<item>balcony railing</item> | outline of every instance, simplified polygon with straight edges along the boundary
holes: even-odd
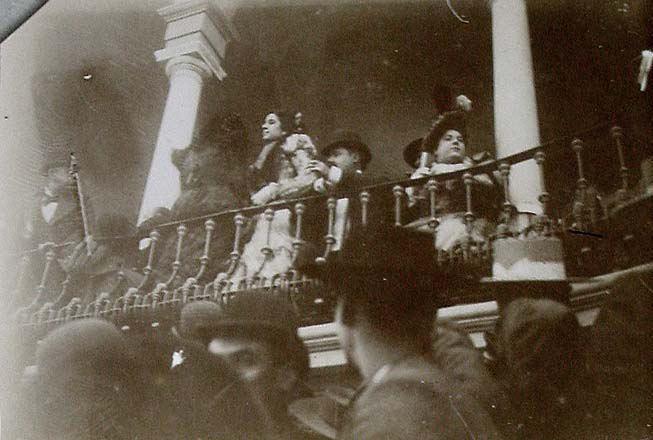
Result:
[[[235,295],[254,290],[264,290],[274,294],[287,295],[300,310],[309,324],[325,321],[331,304],[319,281],[308,277],[296,269],[297,259],[306,244],[304,237],[307,210],[322,207],[325,219],[324,234],[316,258],[317,263],[327,260],[343,237],[336,237],[337,201],[345,198],[358,201],[356,219],[365,225],[379,220],[375,207],[384,207],[384,219],[400,226],[405,224],[404,214],[407,206],[406,188],[421,187],[426,189],[429,217],[427,223],[436,242],[438,221],[437,192],[446,182],[459,181],[464,189],[464,221],[468,235],[457,247],[438,251],[436,265],[459,265],[461,270],[476,271],[479,276],[489,276],[492,259],[492,241],[512,236],[561,236],[565,242],[566,259],[582,269],[584,264],[603,258],[605,249],[631,241],[638,228],[624,229],[616,216],[639,209],[641,202],[650,204],[650,196],[629,197],[629,172],[625,161],[623,130],[612,126],[609,131],[618,160],[620,182],[614,206],[596,206],[587,196],[589,185],[583,160],[584,144],[583,137],[597,132],[608,133],[609,124],[601,124],[574,134],[567,146],[574,154],[578,174],[576,195],[569,215],[552,215],[551,210],[552,197],[547,190],[544,170],[547,156],[561,145],[559,140],[534,147],[509,157],[487,161],[466,169],[417,179],[403,179],[332,194],[278,201],[265,205],[224,211],[157,225],[149,234],[150,244],[140,284],[125,288],[125,273],[118,272],[116,288],[109,292],[96,292],[95,300],[85,302],[77,295],[69,301],[71,278],[67,277],[53,301],[45,302],[51,267],[62,244],[49,243],[36,250],[23,253],[13,296],[35,295],[32,302],[14,313],[15,321],[40,333],[67,321],[89,317],[100,317],[119,322],[126,318],[137,316],[156,325],[175,320],[181,307],[190,301],[205,300],[227,302]],[[290,210],[293,216],[292,262],[289,269],[269,277],[256,274],[241,278],[234,275],[242,255],[245,225],[248,219],[256,218],[267,227],[267,240],[261,247],[265,265],[273,257],[270,242],[273,220],[281,210]],[[512,222],[514,211],[509,195],[511,165],[532,159],[537,163],[542,190],[539,199],[544,210],[527,231],[515,231]],[[502,198],[500,221],[494,234],[487,240],[479,241],[472,237],[472,224],[477,216],[473,176],[493,175],[498,182]],[[190,231],[203,234],[201,255],[192,257],[198,264],[190,275],[181,274],[185,244]],[[212,252],[213,238],[227,230],[233,232],[230,253],[216,257]],[[170,267],[157,267],[157,252],[163,239],[174,242],[174,258]],[[43,259],[44,265],[37,287],[27,286],[27,271],[34,259]],[[447,305],[493,299],[477,292],[470,292],[469,296],[450,297]],[[607,238],[598,245],[584,243],[583,238],[592,234]],[[609,263],[592,267],[593,274],[612,271],[615,267]],[[217,270],[218,257],[228,257],[228,268]],[[643,221],[651,221],[651,209],[641,208]],[[643,263],[641,255],[632,260],[631,265]],[[643,236],[650,243],[650,231]],[[230,228],[220,227],[231,222]]]

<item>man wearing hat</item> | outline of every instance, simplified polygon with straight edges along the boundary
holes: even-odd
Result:
[[[338,297],[335,319],[338,329],[341,346],[349,362],[359,370],[364,381],[350,403],[345,422],[339,433],[339,439],[426,439],[501,438],[491,418],[481,403],[458,387],[436,364],[431,356],[431,335],[439,298],[465,286],[466,281],[461,274],[437,269],[434,246],[425,243],[423,234],[403,228],[385,225],[376,228],[353,231],[338,257],[330,260],[324,265],[310,265],[303,270],[322,278]]]
[[[318,160],[311,160],[306,169],[320,176],[312,185],[318,194],[330,194],[336,192],[354,192],[375,183],[373,179],[364,173],[372,158],[370,149],[355,132],[343,130],[336,130],[331,136],[327,146],[321,151],[321,155],[326,159],[326,163]],[[333,250],[337,250],[349,229],[362,221],[362,208],[359,194],[352,193],[337,201],[334,229],[337,242]],[[388,190],[385,194],[377,190],[368,189],[370,200],[367,206],[368,218],[370,222],[386,222],[392,214],[392,192]],[[326,211],[323,206],[311,206],[311,210],[306,218],[306,235],[309,240],[318,240],[326,234],[327,228],[324,222]]]
[[[238,295],[229,301],[219,313],[214,323],[205,328],[204,340],[210,340],[208,347],[209,351],[225,360],[252,389],[253,393],[260,398],[264,406],[268,410],[280,438],[304,438],[303,434],[299,433],[288,415],[288,404],[301,394],[303,382],[308,374],[309,366],[308,352],[297,334],[298,319],[291,305],[285,298],[268,293],[249,292]]]
[[[326,159],[326,163],[316,160],[310,161],[306,169],[320,176],[314,183],[314,189],[319,193],[325,193],[336,188],[344,190],[355,189],[365,184],[363,180],[363,174],[372,157],[369,147],[363,142],[358,134],[352,131],[338,130],[332,134],[331,139],[325,148],[321,151],[321,155]]]
[[[85,234],[79,200],[74,183],[69,172],[70,156],[63,151],[50,146],[46,151],[41,173],[46,180],[43,189],[36,194],[31,206],[25,216],[25,225],[23,233],[24,247],[30,250],[35,249],[48,242],[63,246],[57,252],[57,259],[51,267],[49,289],[54,297],[58,295],[60,288],[60,283],[65,277],[65,270],[59,262],[72,254],[76,245],[84,240]],[[40,280],[45,261],[41,257],[42,263],[33,265],[35,285]],[[87,220],[90,229],[93,228],[93,213],[86,199],[85,204]],[[89,243],[93,250],[96,244]]]

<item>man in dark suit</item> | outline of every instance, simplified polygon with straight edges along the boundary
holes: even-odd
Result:
[[[74,182],[69,173],[69,158],[64,152],[50,150],[46,152],[44,164],[41,171],[45,179],[45,184],[42,190],[37,193],[31,206],[26,216],[23,236],[26,249],[37,249],[46,243],[57,245],[55,261],[51,264],[47,285],[48,297],[53,300],[61,289],[61,282],[65,279],[67,270],[64,269],[62,262],[73,253],[76,246],[85,239],[85,233],[82,218],[80,205]],[[32,259],[32,271],[35,285],[39,284],[44,266],[44,257]],[[92,230],[93,215],[88,203],[86,203],[86,212],[89,226]],[[88,243],[93,251],[95,243]]]
[[[322,278],[339,298],[335,316],[341,344],[349,363],[357,367],[363,378],[363,383],[350,403],[346,420],[339,433],[339,439],[492,439],[501,438],[490,416],[479,401],[469,395],[438,367],[430,353],[432,330],[439,296],[467,284],[460,274],[446,273],[436,270],[434,246],[416,232],[390,226],[353,231],[339,256],[323,265],[308,266],[305,270]]]
[[[337,202],[335,219],[333,227],[337,242],[337,248],[346,235],[348,230],[362,223],[362,204],[359,191],[378,182],[364,172],[372,159],[372,154],[369,147],[363,142],[357,133],[343,130],[335,130],[325,148],[321,152],[321,156],[327,161],[312,160],[308,165],[307,169],[319,176],[314,183],[314,191],[319,194],[340,194],[344,195]],[[376,223],[385,222],[392,217],[392,189],[375,190],[370,188],[365,190],[369,196],[369,200],[367,204],[367,221]],[[318,241],[326,234],[327,226],[324,220],[328,218],[326,208],[317,203],[312,203],[308,206],[306,218],[306,236],[309,241]]]

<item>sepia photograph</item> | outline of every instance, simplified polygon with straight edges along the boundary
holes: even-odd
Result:
[[[457,440],[648,440],[653,432],[653,0],[0,0],[0,440],[251,440]]]

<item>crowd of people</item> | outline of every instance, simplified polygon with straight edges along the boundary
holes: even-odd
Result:
[[[246,218],[237,261],[227,270],[235,230],[231,219],[218,223],[211,245],[211,267],[207,274],[214,278],[217,273],[225,271],[234,282],[254,277],[269,279],[294,267],[300,246],[303,258],[322,255],[327,242],[331,250],[337,250],[351,227],[362,221],[362,201],[355,192],[378,182],[365,171],[373,160],[372,150],[355,131],[336,130],[319,150],[304,128],[301,114],[276,111],[266,115],[261,127],[263,146],[251,165],[234,159],[245,140],[243,123],[232,115],[219,122],[216,145],[201,143],[173,152],[172,161],[180,171],[181,195],[172,208],[157,208],[138,228],[121,215],[107,215],[95,219],[92,201],[85,193],[83,204],[78,189],[69,174],[69,159],[66,153],[53,148],[46,150],[43,172],[46,183],[25,218],[23,249],[37,249],[47,242],[55,245],[55,257],[49,268],[46,295],[40,302],[57,300],[61,283],[68,277],[67,297],[82,296],[85,303],[94,301],[96,294],[121,290],[139,285],[142,278],[134,268],[146,262],[147,249],[141,249],[139,254],[133,239],[146,237],[158,224],[246,206],[259,206],[312,195],[349,194],[338,198],[331,226],[324,201],[307,201],[301,224],[301,236],[297,236],[297,216],[292,208],[274,209],[271,218],[263,213]],[[404,157],[413,171],[409,176],[415,179],[468,168],[489,158],[486,153],[469,157],[466,145],[466,116],[471,104],[463,95],[454,99],[449,91],[435,88],[436,118],[429,135],[404,147]],[[494,176],[474,176],[475,219],[470,232],[465,222],[466,190],[461,179],[452,179],[437,187],[437,249],[451,251],[470,238],[477,243],[487,241],[499,216]],[[430,201],[426,187],[421,185],[407,189],[408,202],[402,215],[407,227],[432,234]],[[392,222],[395,209],[392,188],[371,194],[371,201],[366,204],[367,218],[377,223]],[[159,282],[165,281],[173,262],[178,260],[176,252],[176,231],[169,227],[160,241],[155,270]],[[185,245],[198,253],[183,260],[173,283],[181,283],[198,270],[192,266],[202,253],[204,230],[201,226],[186,233]],[[39,264],[32,264],[32,287],[39,285],[44,267],[44,257]]]
[[[147,316],[135,314],[116,323],[92,318],[69,322],[49,333],[38,343],[35,355],[15,347],[3,372],[4,397],[1,408],[3,437],[21,439],[190,439],[268,438],[273,439],[493,439],[644,438],[651,433],[651,356],[647,346],[653,331],[650,314],[653,298],[651,273],[635,272],[617,280],[593,327],[582,329],[570,307],[552,300],[520,297],[502,306],[495,330],[486,335],[487,347],[481,352],[454,322],[437,322],[438,295],[470,287],[470,279],[459,272],[432,269],[435,249],[418,245],[423,240],[419,231],[387,226],[356,230],[339,253],[324,264],[307,263],[303,270],[321,279],[338,300],[334,316],[341,348],[352,371],[336,398],[311,379],[309,352],[298,335],[299,318],[287,297],[260,292],[241,293],[225,304],[202,300],[186,304],[179,317],[153,326]],[[528,292],[527,281],[513,287]]]

